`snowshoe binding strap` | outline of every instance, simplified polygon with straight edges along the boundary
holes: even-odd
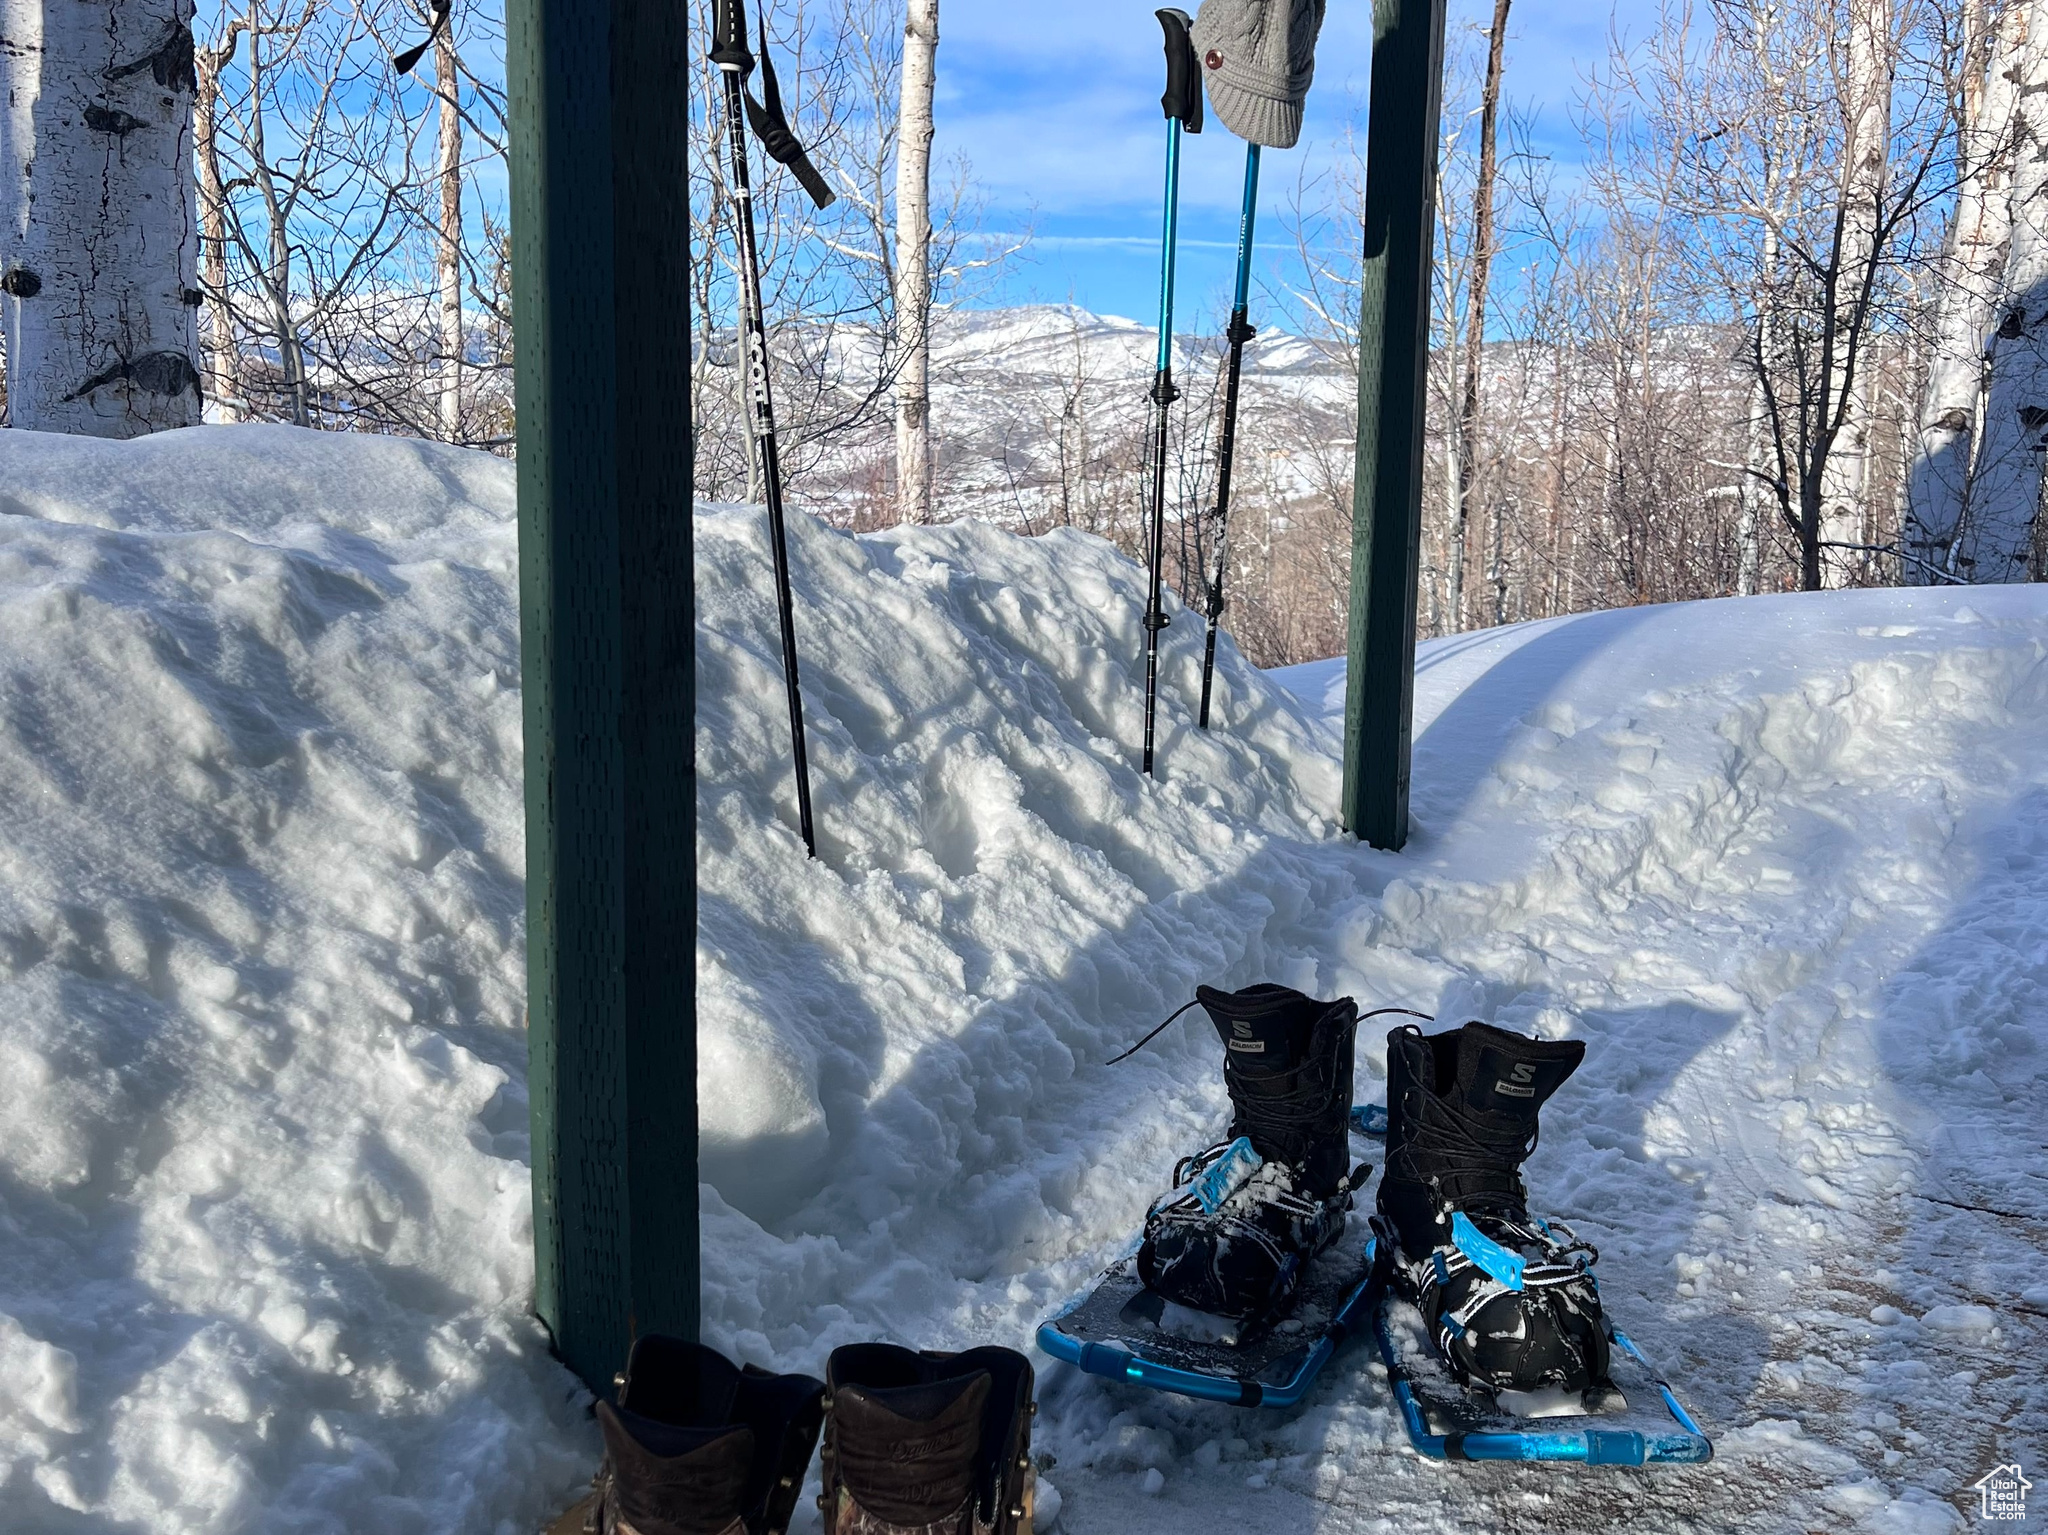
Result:
[[[1528,1224],[1490,1220],[1498,1236],[1533,1249],[1536,1257],[1527,1257],[1481,1233],[1461,1211],[1451,1221],[1461,1240],[1400,1265],[1396,1282],[1431,1326],[1436,1348],[1461,1383],[1491,1392],[1553,1388],[1584,1393],[1601,1389],[1608,1380],[1609,1351],[1589,1246],[1568,1246]]]

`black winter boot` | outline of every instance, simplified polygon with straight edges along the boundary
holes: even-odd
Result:
[[[596,1499],[584,1529],[592,1535],[781,1535],[787,1529],[824,1417],[824,1383],[805,1375],[770,1375],[751,1366],[741,1369],[707,1346],[651,1333],[635,1340],[620,1387],[617,1409],[600,1400],[596,1409],[606,1448]]]
[[[1429,1037],[1410,1024],[1388,1034],[1388,1156],[1378,1192],[1379,1234],[1391,1239],[1394,1280],[1420,1310],[1456,1379],[1490,1392],[1584,1391],[1607,1384],[1608,1344],[1592,1267],[1598,1255],[1559,1222],[1530,1219],[1520,1166],[1537,1145],[1539,1109],[1584,1059],[1584,1042],[1536,1040],[1476,1021]]]
[[[1138,1257],[1138,1274],[1148,1288],[1178,1305],[1240,1321],[1239,1342],[1285,1314],[1308,1263],[1342,1234],[1355,1178],[1349,1163],[1348,1119],[1352,1093],[1357,1005],[1348,997],[1325,1003],[1283,986],[1261,984],[1230,994],[1202,986],[1196,993],[1225,1046],[1224,1077],[1234,1110],[1228,1139],[1178,1164],[1171,1189],[1149,1211]]]
[[[1025,1356],[1003,1347],[982,1347],[955,1354],[919,1353],[887,1343],[839,1347],[827,1363],[830,1390],[821,1500],[825,1535],[1031,1535],[1033,1472],[1029,1456],[1034,1372]]]

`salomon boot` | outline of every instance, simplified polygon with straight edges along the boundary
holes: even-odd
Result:
[[[825,1535],[1031,1535],[1033,1472],[1030,1459],[1033,1371],[1025,1356],[1004,1347],[982,1347],[955,1354],[920,1353],[890,1344],[869,1343],[835,1349],[828,1363],[829,1398],[821,1499]]]
[[[601,1401],[595,1407],[606,1448],[595,1500],[584,1527],[590,1535],[784,1535],[824,1419],[823,1383],[805,1375],[771,1375],[750,1366],[743,1370],[707,1346],[652,1333],[635,1340],[620,1386],[617,1408]]]
[[[1541,1042],[1476,1021],[1429,1037],[1410,1024],[1388,1035],[1388,1124],[1386,1162],[1378,1192],[1378,1235],[1391,1243],[1392,1278],[1424,1316],[1436,1346],[1459,1382],[1490,1392],[1585,1391],[1607,1384],[1608,1342],[1592,1268],[1598,1254],[1559,1222],[1530,1218],[1520,1166],[1537,1146],[1539,1109],[1580,1064],[1586,1047],[1579,1041]]]
[[[1348,1131],[1357,1007],[1350,998],[1321,1002],[1284,986],[1261,984],[1230,994],[1203,987],[1196,993],[1225,1046],[1224,1077],[1234,1112],[1227,1139],[1178,1164],[1171,1188],[1149,1211],[1137,1263],[1145,1286],[1174,1304],[1237,1321],[1240,1343],[1286,1313],[1308,1263],[1342,1235],[1352,1189],[1365,1170],[1350,1169]]]

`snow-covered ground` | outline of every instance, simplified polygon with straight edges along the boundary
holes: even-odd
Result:
[[[1713,1466],[1661,1473],[1441,1467],[1412,1458],[1365,1348],[1341,1353],[1300,1411],[1253,1414],[1124,1389],[1044,1362],[1038,1434],[1064,1531],[1947,1530],[1974,1522],[1972,1481],[2015,1460],[2038,1480],[2048,1442],[2048,1002],[2048,591],[2036,588],[1764,598],[1584,616],[1428,646],[1418,669],[1414,840],[1392,856],[1335,833],[1338,665],[1263,676],[1221,646],[1218,730],[1188,728],[1200,637],[1189,619],[1169,629],[1161,781],[1138,776],[1142,575],[1099,542],[962,525],[851,539],[802,522],[794,536],[822,857],[807,863],[791,823],[768,567],[755,513],[699,516],[706,1333],[747,1360],[815,1370],[840,1341],[1016,1344],[1119,1247],[1176,1156],[1209,1140],[1225,1115],[1214,1042],[1192,1018],[1119,1067],[1103,1063],[1204,982],[1272,981],[1589,1041],[1588,1064],[1553,1103],[1530,1175],[1540,1199],[1601,1245],[1607,1297],[1718,1438]],[[8,1531],[527,1532],[589,1473],[596,1436],[529,1317],[515,560],[507,466],[429,444],[213,427],[120,445],[0,434],[0,1527]],[[1376,1096],[1382,1050],[1366,1040],[1359,1096]]]

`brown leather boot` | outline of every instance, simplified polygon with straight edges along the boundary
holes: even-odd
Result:
[[[828,1361],[829,1400],[823,1468],[824,1535],[1031,1535],[1033,1476],[1030,1458],[1033,1370],[1026,1357],[1006,1348],[984,1347],[955,1354],[919,1353],[886,1343],[838,1348]]]
[[[583,1526],[589,1535],[784,1535],[823,1419],[823,1382],[804,1375],[770,1375],[751,1366],[741,1370],[712,1349],[674,1337],[647,1335],[635,1341],[616,1406],[599,1401],[596,1411],[606,1447],[595,1500]]]

